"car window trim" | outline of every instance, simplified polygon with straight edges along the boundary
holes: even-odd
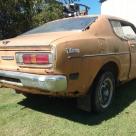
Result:
[[[91,22],[85,26],[86,27],[81,30],[83,31],[87,30],[88,26],[89,27],[94,23],[95,23],[98,18],[98,16],[94,16],[94,18],[93,16],[94,20],[95,21]]]
[[[118,22],[127,24],[132,27],[133,30],[136,34],[136,27],[131,23],[127,21],[116,19],[108,19],[110,24],[112,28],[113,33],[120,39],[126,41],[130,41],[128,39],[121,37],[118,35],[116,33],[113,28],[112,23],[111,25],[111,21],[118,21]]]

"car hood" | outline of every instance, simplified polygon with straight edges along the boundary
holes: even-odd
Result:
[[[1,41],[0,42],[0,46],[38,46],[45,45],[43,46],[50,45],[50,43],[57,40],[65,37],[70,35],[74,33],[78,33],[82,31],[70,31],[68,32],[59,32],[43,33],[37,34],[25,35],[21,35],[14,38],[8,39]]]

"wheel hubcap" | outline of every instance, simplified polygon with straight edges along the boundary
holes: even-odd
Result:
[[[99,100],[102,107],[105,108],[109,106],[112,98],[113,92],[113,83],[111,79],[109,78],[107,78],[101,83],[99,95]]]

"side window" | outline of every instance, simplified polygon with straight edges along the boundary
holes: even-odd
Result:
[[[120,22],[118,21],[111,21],[111,24],[115,33],[116,33],[116,35],[122,38],[124,38],[124,33]]]
[[[136,41],[136,32],[134,30],[133,26],[130,24],[126,22],[115,21],[111,21],[111,24],[115,33],[116,33],[116,35],[124,39],[131,40],[135,39]]]
[[[124,34],[125,38],[132,39],[136,39],[136,33],[134,31],[131,26],[122,26],[122,27]]]

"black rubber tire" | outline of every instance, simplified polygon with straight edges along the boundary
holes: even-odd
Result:
[[[97,113],[100,113],[105,111],[110,107],[112,103],[115,90],[115,79],[114,75],[112,71],[106,71],[108,70],[101,72],[101,74],[99,74],[94,84],[92,95],[91,94],[92,100],[92,110]],[[106,101],[105,101],[105,105],[104,103],[104,100],[108,100],[107,101],[107,104]]]

